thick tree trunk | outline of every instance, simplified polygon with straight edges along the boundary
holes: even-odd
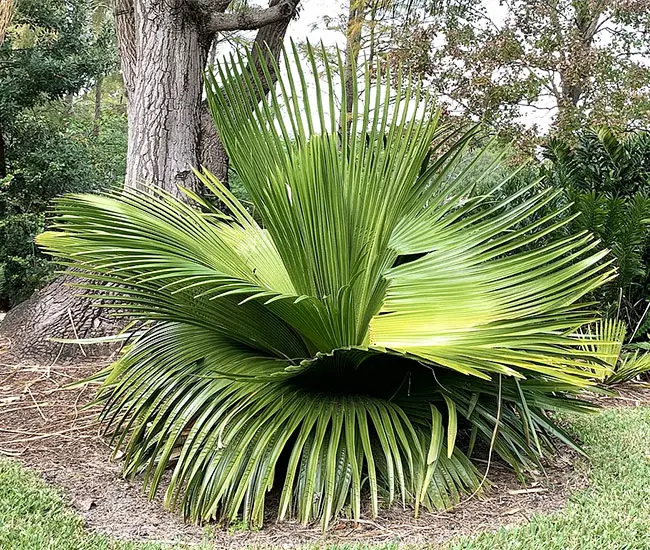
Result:
[[[162,2],[151,0],[136,3],[136,47],[139,59],[133,92],[129,99],[129,126],[126,185],[135,186],[143,183],[157,185],[180,197],[177,185],[193,187],[194,178],[191,168],[199,166],[199,154],[201,107],[203,86],[202,77],[211,41],[202,35],[196,20],[183,13],[187,8],[182,0]]]
[[[200,119],[200,134],[199,155],[200,165],[209,169],[223,184],[228,185],[229,158],[220,140],[213,120],[205,101],[201,104]]]
[[[122,320],[109,318],[105,310],[96,306],[91,300],[79,296],[80,290],[67,286],[74,279],[68,275],[59,278],[24,302],[9,311],[2,323],[2,336],[9,344],[9,354],[19,360],[29,359],[44,360],[51,362],[83,357],[105,357],[117,349],[115,344],[108,344],[85,346],[74,344],[55,342],[50,339],[60,338],[69,339],[97,337],[115,333],[126,323]]]

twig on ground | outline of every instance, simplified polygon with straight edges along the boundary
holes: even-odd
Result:
[[[24,405],[26,406],[17,407],[10,409],[2,411],[2,414],[5,415],[14,412],[22,411],[36,408],[38,406],[34,405]],[[43,407],[51,407],[55,405],[51,403],[50,403],[41,403],[40,406]],[[1,407],[3,405],[1,404],[0,404]]]
[[[25,452],[26,448],[23,449],[18,451],[19,450],[14,450],[0,449],[0,454],[1,454],[12,457],[18,457],[22,455]]]
[[[30,388],[27,385],[26,389],[35,405],[40,415],[43,419],[43,420],[47,422],[48,420],[43,413],[41,408],[39,404],[36,400]]]
[[[69,318],[72,326],[73,332],[74,335],[76,340],[79,340],[79,338],[75,325],[73,317],[71,311],[72,310],[68,307],[67,309]],[[78,344],[83,356],[87,358],[87,355],[82,345]]]
[[[75,414],[75,419],[77,418],[79,414],[78,407],[78,403],[81,397],[85,391],[88,385],[84,384],[81,389],[78,393],[73,405]]]
[[[63,350],[64,344],[62,342],[57,355],[51,364],[48,365],[46,374],[47,378],[50,378],[50,375],[52,368],[58,360]],[[70,311],[69,308],[68,311]]]

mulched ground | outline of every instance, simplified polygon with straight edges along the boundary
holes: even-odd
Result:
[[[493,462],[489,475],[494,484],[482,498],[475,498],[448,512],[433,514],[424,513],[415,521],[411,510],[392,509],[383,511],[380,519],[365,519],[357,523],[340,519],[324,536],[318,526],[304,527],[293,522],[274,523],[271,514],[266,527],[260,531],[230,531],[215,525],[204,527],[185,525],[178,515],[164,510],[159,500],[149,501],[138,482],[125,481],[120,474],[121,462],[110,460],[111,449],[101,436],[95,419],[96,411],[84,407],[92,397],[94,389],[88,386],[66,389],[66,385],[89,376],[100,368],[99,364],[49,365],[3,362],[0,354],[0,456],[12,458],[40,473],[45,480],[60,488],[91,531],[103,532],[114,538],[192,543],[208,539],[218,547],[267,546],[294,547],[302,544],[399,542],[404,544],[441,543],[454,537],[524,522],[534,513],[547,513],[562,508],[569,492],[585,485],[587,468],[584,463],[567,454],[559,456],[524,487],[503,465]],[[594,397],[605,405],[633,405],[650,404],[650,392],[622,386],[619,397]]]

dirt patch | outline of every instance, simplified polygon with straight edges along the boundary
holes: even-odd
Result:
[[[275,523],[270,510],[267,526],[259,532],[227,530],[215,525],[200,527],[184,524],[178,515],[164,510],[159,499],[149,501],[138,482],[130,482],[121,478],[119,461],[110,461],[111,450],[100,434],[95,420],[96,410],[83,407],[92,399],[94,388],[87,386],[66,390],[65,385],[96,372],[101,364],[49,365],[0,363],[0,456],[11,457],[40,473],[45,480],[61,488],[72,505],[83,518],[89,530],[106,533],[113,538],[193,543],[209,540],[217,547],[266,546],[294,547],[302,544],[395,542],[405,544],[438,544],[460,535],[467,535],[527,521],[533,514],[550,512],[563,508],[569,492],[585,485],[587,467],[568,453],[560,454],[524,487],[504,465],[494,461],[490,471],[492,486],[481,498],[475,498],[448,512],[434,514],[424,513],[414,520],[412,510],[397,507],[383,511],[379,519],[366,518],[357,524],[341,518],[324,536],[318,526],[304,527],[294,522]],[[623,404],[650,404],[650,390],[640,392],[630,387],[622,394]]]
[[[627,382],[619,384],[610,388],[611,395],[596,393],[586,394],[586,399],[604,408],[627,407],[650,406],[650,382],[641,381],[643,382]]]

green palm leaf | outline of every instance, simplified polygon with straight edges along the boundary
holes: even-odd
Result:
[[[363,66],[364,81],[353,86],[353,111],[346,114],[345,86],[337,79],[343,62],[318,64],[310,48],[306,66],[295,47],[283,54],[285,64],[297,67],[258,105],[261,77],[246,70],[248,59],[235,57],[208,78],[208,98],[221,138],[262,222],[257,222],[228,190],[207,171],[196,174],[228,212],[220,213],[210,202],[187,191],[192,207],[155,188],[60,198],[52,230],[38,237],[40,245],[87,280],[80,289],[111,288],[105,299],[120,313],[143,323],[106,374],[99,398],[104,404],[102,419],[116,446],[125,450],[125,474],[142,476],[153,497],[167,468],[173,468],[164,501],[194,521],[243,519],[257,526],[263,522],[267,491],[279,491],[278,517],[328,523],[340,512],[359,518],[368,501],[372,516],[394,501],[416,508],[445,509],[480,489],[480,476],[469,458],[478,440],[520,472],[537,467],[558,441],[576,445],[547,412],[591,410],[574,395],[606,374],[614,352],[599,335],[582,329],[597,317],[583,298],[615,274],[589,234],[562,236],[567,220],[558,214],[536,216],[554,197],[554,191],[520,191],[531,199],[494,202],[490,194],[475,197],[469,169],[454,170],[477,128],[459,134],[439,124],[431,99],[401,74],[379,66]],[[534,243],[550,235],[558,238],[542,248]]]

